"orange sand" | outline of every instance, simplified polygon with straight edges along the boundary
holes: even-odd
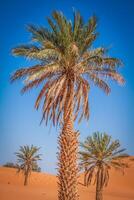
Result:
[[[28,186],[24,187],[23,184],[23,177],[20,173],[20,175],[16,174],[16,170],[15,169],[0,167],[0,200],[57,200],[57,180],[56,176],[48,174],[42,173],[37,173],[33,172],[30,178],[30,181]],[[108,187],[104,190],[104,200],[134,200],[134,165],[131,165],[131,167],[125,171],[125,175],[124,176],[118,171],[111,171],[110,174],[110,179]],[[79,190],[80,200],[94,200],[95,198],[95,190],[94,186],[92,186],[88,188],[85,187],[81,184],[79,184]],[[81,175],[80,178],[79,182],[83,184],[83,175]]]

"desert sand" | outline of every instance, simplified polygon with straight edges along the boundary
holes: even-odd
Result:
[[[57,180],[56,176],[44,173],[39,173],[33,172],[31,175],[28,186],[23,186],[23,178],[22,174],[17,174],[15,169],[0,167],[0,200],[57,200]],[[131,167],[125,170],[125,174],[123,176],[121,172],[112,170],[110,172],[110,179],[108,187],[104,189],[104,200],[134,200],[134,165],[132,164],[131,163]],[[83,175],[81,175],[79,179],[79,190],[80,200],[91,200],[95,199],[95,187],[91,185],[88,189],[82,185],[83,181]]]

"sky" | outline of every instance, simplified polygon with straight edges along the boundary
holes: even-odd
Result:
[[[58,10],[63,12],[68,19],[73,19],[73,10],[78,10],[81,14],[86,22],[89,17],[95,14],[98,19],[98,28],[99,36],[93,47],[104,46],[110,48],[109,52],[110,56],[114,56],[120,58],[123,62],[125,66],[119,70],[126,80],[125,86],[121,87],[115,83],[110,83],[112,92],[108,97],[99,89],[92,85],[89,95],[90,111],[90,117],[89,121],[84,121],[80,124],[75,123],[75,129],[80,131],[80,135],[79,140],[82,141],[89,135],[96,131],[105,132],[112,136],[115,139],[119,139],[123,147],[125,147],[130,155],[134,155],[134,69],[134,55],[133,51],[134,37],[134,1],[130,0],[82,0],[27,0],[20,1],[16,0],[1,0],[0,3],[0,83],[0,166],[8,162],[16,162],[16,158],[14,152],[18,151],[20,145],[32,144],[41,147],[40,152],[42,155],[42,161],[39,163],[43,171],[50,173],[56,173],[57,153],[57,139],[60,131],[60,127],[53,127],[51,123],[47,126],[44,123],[40,126],[41,114],[41,110],[37,111],[34,108],[34,103],[39,92],[39,88],[31,91],[24,95],[19,94],[24,82],[20,81],[10,85],[10,77],[13,72],[21,67],[31,66],[34,63],[21,57],[13,57],[11,53],[11,49],[21,44],[25,44],[30,42],[30,35],[26,29],[26,24],[33,24],[48,27],[46,17],[51,15],[53,10]]]

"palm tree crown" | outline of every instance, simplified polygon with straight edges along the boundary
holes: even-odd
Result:
[[[17,157],[18,168],[18,172],[23,171],[25,178],[24,186],[25,185],[27,184],[27,180],[32,170],[33,172],[37,167],[37,161],[42,159],[40,157],[41,154],[38,154],[38,152],[40,148],[37,147],[32,145],[31,146],[25,145],[27,146],[20,146],[20,147],[19,151],[15,153]]]
[[[100,188],[103,188],[103,186],[107,186],[109,179],[109,171],[112,167],[113,168],[124,171],[124,168],[128,167],[128,165],[124,159],[128,157],[128,156],[129,155],[124,153],[125,149],[120,149],[120,142],[117,140],[112,141],[112,140],[111,136],[110,136],[105,133],[94,132],[93,136],[88,136],[84,143],[81,143],[81,148],[83,149],[80,153],[80,159],[81,161],[80,166],[85,168],[85,185],[88,186],[94,179],[96,184],[98,178],[101,179],[100,182]]]
[[[46,28],[34,26],[32,25],[28,26],[28,31],[31,31],[33,44],[22,45],[12,50],[13,54],[17,56],[23,56],[29,59],[33,59],[37,60],[39,64],[25,68],[22,68],[16,71],[12,76],[12,81],[22,78],[25,78],[25,85],[22,90],[23,93],[34,87],[44,84],[38,96],[35,104],[35,108],[38,109],[42,99],[43,101],[43,115],[42,119],[46,120],[46,124],[50,118],[54,124],[58,123],[61,116],[62,116],[67,95],[69,100],[69,86],[73,87],[73,98],[76,105],[73,105],[74,119],[76,119],[80,111],[79,121],[85,116],[88,120],[89,115],[88,100],[88,93],[90,88],[90,84],[89,80],[93,81],[93,83],[102,89],[108,94],[110,92],[110,88],[106,80],[108,77],[116,81],[120,84],[124,84],[124,79],[118,72],[118,67],[122,64],[120,60],[107,55],[107,51],[104,47],[95,48],[91,47],[98,34],[96,31],[97,21],[95,16],[91,17],[85,25],[81,16],[78,12],[74,12],[74,19],[73,23],[65,18],[65,16],[60,12],[54,11],[52,14],[52,18],[47,18],[50,26],[50,30]],[[68,116],[71,102],[67,104]]]

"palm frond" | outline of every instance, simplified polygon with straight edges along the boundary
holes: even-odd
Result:
[[[29,175],[31,173],[31,169],[32,171],[35,164],[38,166],[37,163],[37,161],[41,160],[41,154],[38,154],[38,151],[41,149],[37,147],[32,145],[31,146],[25,145],[24,146],[20,146],[20,147],[19,151],[14,154],[17,156],[17,161],[18,171],[16,172],[20,172],[22,171],[25,175],[27,171]]]
[[[128,159],[129,155],[124,153],[125,149],[120,149],[120,144],[118,140],[113,141],[111,137],[105,133],[94,132],[92,136],[87,137],[87,139],[83,142],[85,143],[80,143],[81,149],[83,149],[79,152],[80,158],[80,168],[84,169],[85,171],[85,175],[84,182],[87,186],[91,184],[91,183],[93,179],[95,183],[97,182],[99,178],[100,187],[103,188],[103,187],[108,185],[109,177],[109,170],[112,168],[118,169],[124,173],[124,169],[129,167],[128,162],[129,161],[124,159]]]
[[[111,90],[107,83],[96,75],[97,74],[91,73],[90,72],[89,77],[93,82],[96,86],[100,87],[105,93],[106,91],[106,94],[109,94]]]
[[[31,33],[32,45],[20,45],[12,50],[13,55],[26,57],[25,58],[37,60],[39,64],[26,68],[18,69],[11,77],[11,82],[14,82],[15,80],[24,79],[24,85],[21,91],[23,93],[35,87],[42,86],[42,88],[35,103],[35,108],[38,108],[42,101],[42,119],[47,121],[52,120],[54,124],[58,124],[61,119],[60,119],[63,115],[65,102],[70,94],[69,88],[70,80],[72,83],[72,88],[74,88],[73,102],[75,102],[73,108],[74,120],[78,119],[79,123],[84,117],[87,119],[89,118],[89,102],[88,95],[90,88],[90,81],[100,88],[109,95],[111,90],[108,83],[109,79],[113,80],[120,84],[124,84],[124,79],[118,72],[118,67],[122,65],[122,62],[117,58],[113,58],[108,55],[108,49],[104,47],[93,48],[92,45],[98,34],[96,29],[97,27],[97,18],[93,15],[86,24],[79,12],[74,12],[74,20],[72,22],[65,17],[62,12],[54,11],[51,17],[47,18],[49,29],[41,26],[29,25],[27,30]],[[72,101],[70,98],[68,106],[68,116],[70,112],[69,110]],[[59,76],[60,78],[61,83],[59,82]],[[64,78],[67,81],[63,81]]]

